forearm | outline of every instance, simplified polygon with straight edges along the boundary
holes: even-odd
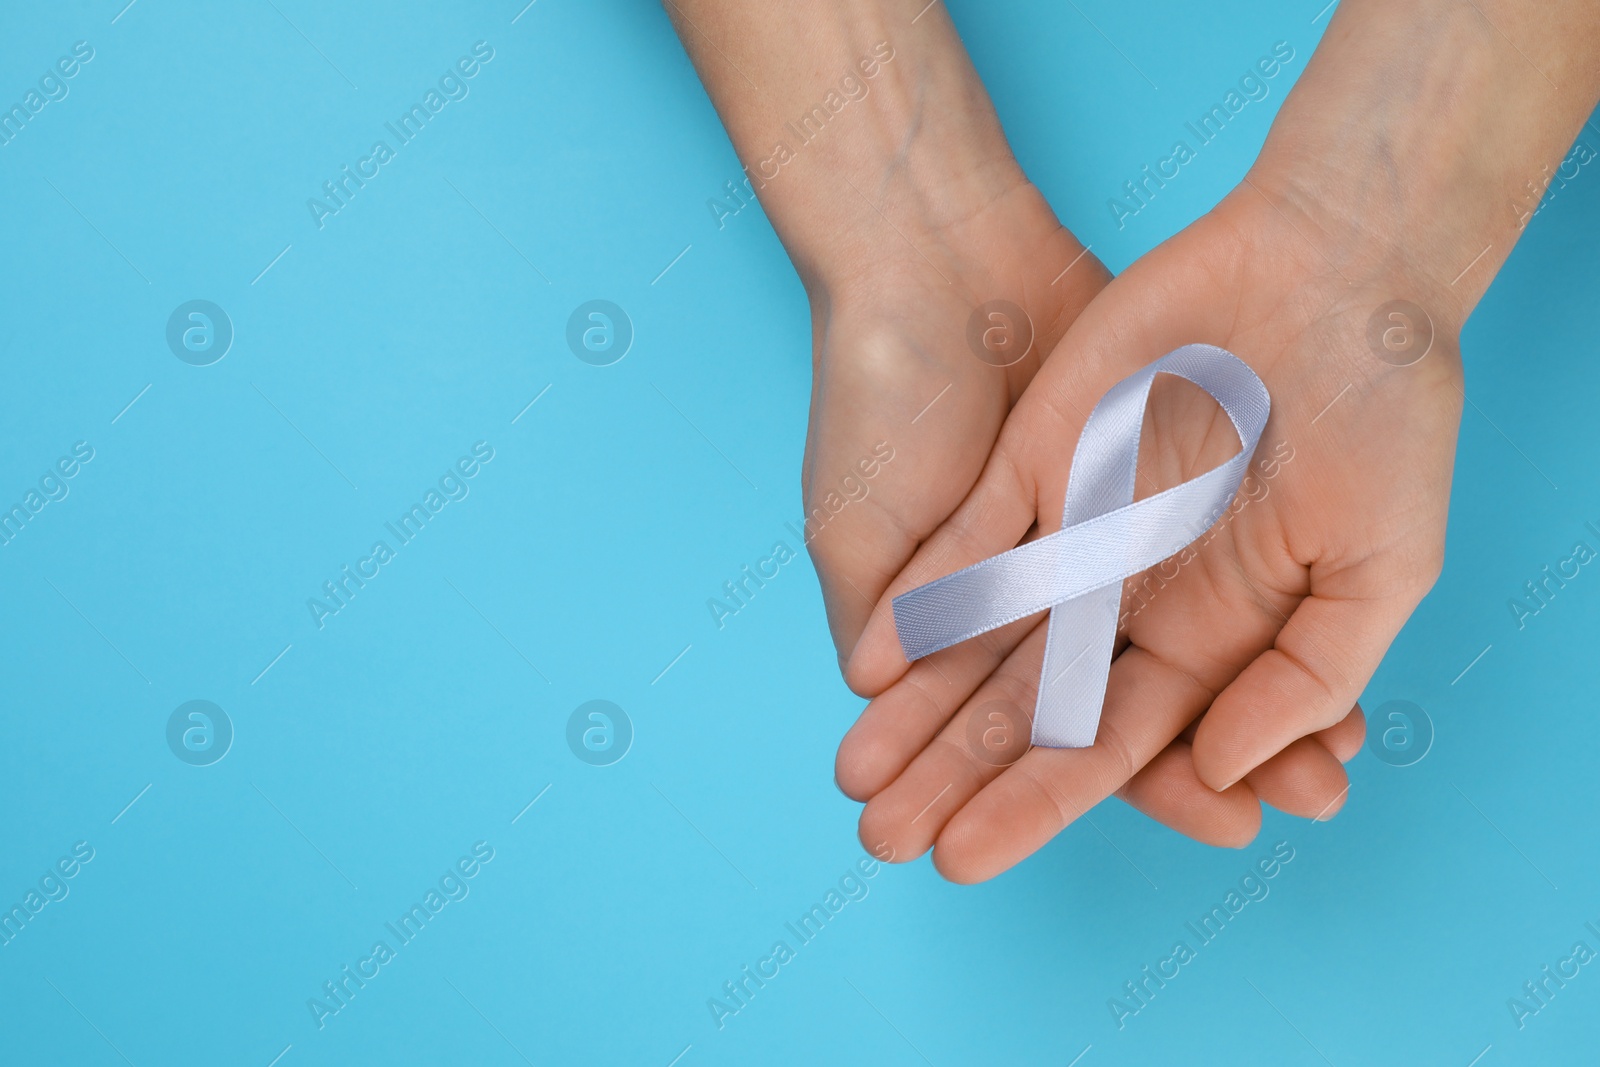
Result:
[[[1453,326],[1459,326],[1501,266],[1600,96],[1600,6],[1589,0],[1436,0],[1343,0],[1306,72],[1284,105],[1243,194],[1266,196],[1295,223],[1352,285],[1409,286],[1393,296],[1418,299]]]
[[[884,227],[895,226],[903,236],[937,232],[957,224],[1024,182],[981,84],[942,5],[924,8],[925,0],[795,0],[781,4],[728,0],[663,0],[744,165],[747,184],[738,194],[757,196],[809,288],[823,284],[839,262],[866,260],[903,241]]]

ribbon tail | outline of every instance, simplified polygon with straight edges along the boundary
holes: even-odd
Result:
[[[1114,646],[1122,586],[1113,584],[1052,608],[1048,626],[1046,648],[1032,728],[1032,744],[1057,748],[1086,748],[1095,742]]]

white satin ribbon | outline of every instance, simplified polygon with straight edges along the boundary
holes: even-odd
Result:
[[[894,597],[893,608],[900,643],[908,660],[915,660],[1047,608],[1051,613],[1032,731],[1032,744],[1060,748],[1090,747],[1097,732],[1115,640],[1122,581],[1161,562],[1199,538],[1218,519],[1236,495],[1268,419],[1271,398],[1255,371],[1228,351],[1211,345],[1191,344],[1179,348],[1113,386],[1093,409],[1082,431],[1071,466],[1061,530]],[[1183,377],[1208,392],[1227,413],[1241,441],[1241,451],[1226,462],[1186,482],[1134,503],[1135,474],[1144,412],[1153,378],[1160,372]]]

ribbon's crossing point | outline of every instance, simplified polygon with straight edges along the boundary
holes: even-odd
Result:
[[[1046,650],[1032,729],[1033,744],[1059,748],[1090,747],[1097,733],[1112,656],[1123,580],[1164,560],[1199,538],[1223,513],[1238,491],[1271,411],[1268,390],[1252,369],[1230,352],[1212,345],[1192,344],[1177,349],[1113,386],[1093,409],[1080,436],[1072,464],[1060,530],[895,597],[892,605],[899,639],[907,659],[918,659],[1037,612],[1050,610]],[[1134,503],[1135,475],[1143,417],[1152,383],[1158,372],[1182,377],[1208,392],[1229,416],[1241,440],[1241,451],[1226,462],[1186,482]]]

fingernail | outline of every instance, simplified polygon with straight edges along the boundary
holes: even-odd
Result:
[[[1335,811],[1331,816],[1327,813],[1338,804],[1342,811],[1342,801],[1347,797],[1350,790],[1350,786],[1348,782],[1344,789],[1315,817],[1313,821],[1329,821],[1339,813]]]

